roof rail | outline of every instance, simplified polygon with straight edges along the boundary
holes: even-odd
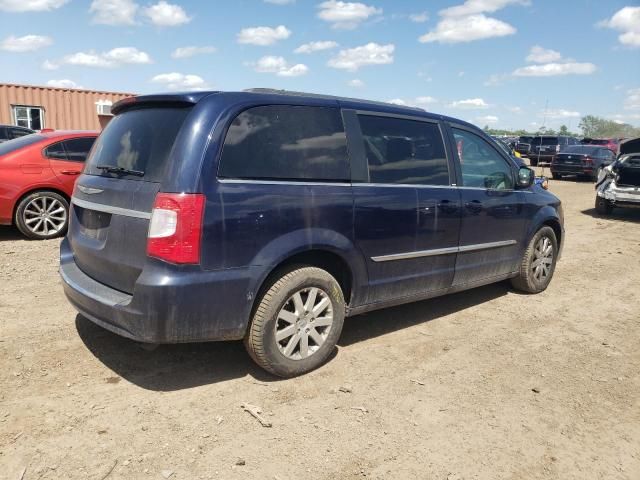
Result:
[[[345,97],[330,95],[279,89],[258,87],[259,88],[251,88],[243,90],[244,92],[255,93],[271,94],[295,96],[303,96],[321,99],[349,101],[366,103],[383,106],[395,106],[418,111],[425,112],[423,108],[411,106],[399,105],[387,102],[369,100],[350,97]]]

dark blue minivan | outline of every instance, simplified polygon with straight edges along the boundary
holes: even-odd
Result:
[[[113,106],[114,117],[96,141],[73,195],[68,236],[62,241],[60,270],[67,298],[82,315],[106,329],[144,343],[168,343],[242,339],[256,363],[274,374],[286,377],[301,374],[321,365],[335,347],[346,316],[510,279],[515,288],[532,293],[543,291],[550,283],[563,241],[563,216],[560,201],[534,181],[533,170],[520,166],[479,129],[465,122],[417,109],[369,101],[263,89],[240,92],[207,92],[139,96],[122,100]]]

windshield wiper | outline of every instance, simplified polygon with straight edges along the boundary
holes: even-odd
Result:
[[[128,169],[121,167],[106,165],[97,165],[96,168],[104,171],[110,173],[125,174],[139,176],[144,176],[145,172],[137,170]]]

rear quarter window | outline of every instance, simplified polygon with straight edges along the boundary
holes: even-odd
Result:
[[[275,105],[250,108],[238,115],[233,121],[227,132],[220,161],[218,176],[222,178],[295,180],[349,181],[350,174],[345,133],[339,108]]]

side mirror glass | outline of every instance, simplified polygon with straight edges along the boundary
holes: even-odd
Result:
[[[518,171],[518,177],[517,182],[519,188],[527,188],[531,186],[534,182],[535,178],[535,174],[533,170],[525,166],[521,166]]]

